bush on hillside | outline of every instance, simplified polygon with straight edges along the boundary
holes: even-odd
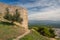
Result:
[[[42,27],[44,28],[41,28],[37,31],[39,32],[43,35],[49,37],[53,37],[54,39],[55,35],[54,30],[46,27]]]
[[[32,28],[38,31],[38,32],[44,36],[50,37],[53,38],[56,36],[53,29],[48,27],[34,27]]]

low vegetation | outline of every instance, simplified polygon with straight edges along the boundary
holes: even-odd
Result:
[[[17,26],[16,26],[13,24],[6,22],[0,22],[0,40],[12,40],[14,38],[18,37],[18,36],[23,34],[25,32],[24,28]]]
[[[42,25],[42,26],[37,25],[35,25],[29,28],[32,29],[30,28],[34,29],[40,33],[41,35],[52,38],[56,38],[54,37],[56,36],[53,29],[51,28],[53,27],[48,26],[44,25],[46,26]]]
[[[33,29],[32,28],[31,32],[19,40],[49,40],[49,38],[48,38],[44,36],[43,36]]]

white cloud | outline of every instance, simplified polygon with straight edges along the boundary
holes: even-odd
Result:
[[[18,2],[18,6],[19,5],[26,8],[33,8],[30,10],[29,10],[28,14],[29,12],[28,18],[29,16],[29,20],[56,20],[54,21],[60,20],[60,0],[38,0],[32,3],[20,4]],[[37,8],[33,9],[34,6],[35,7],[39,7],[42,6],[40,7],[49,6],[46,8],[40,9],[39,13],[37,10],[39,10]],[[34,9],[36,11],[33,11]],[[42,12],[41,13],[41,11],[42,11]]]
[[[43,12],[37,12],[34,14],[29,15],[29,19],[32,20],[52,20],[56,21],[60,20],[60,8],[55,10],[50,10]]]

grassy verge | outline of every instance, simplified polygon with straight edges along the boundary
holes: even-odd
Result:
[[[24,28],[20,27],[16,27],[15,25],[12,25],[8,23],[0,23],[0,40],[12,40],[12,39],[17,37],[17,36],[21,35],[25,32]]]
[[[35,30],[31,30],[31,32],[27,35],[20,39],[21,40],[49,40],[49,39],[41,35],[36,31]]]

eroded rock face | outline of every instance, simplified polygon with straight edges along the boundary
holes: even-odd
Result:
[[[23,21],[21,25],[23,25],[21,26],[27,29],[28,29],[28,19],[27,14],[27,10],[21,7],[13,6],[5,4],[0,3],[0,17],[3,17],[5,15],[6,9],[6,8],[10,8],[9,9],[10,14],[14,14],[16,9],[18,9],[18,10],[20,14],[23,19]]]

